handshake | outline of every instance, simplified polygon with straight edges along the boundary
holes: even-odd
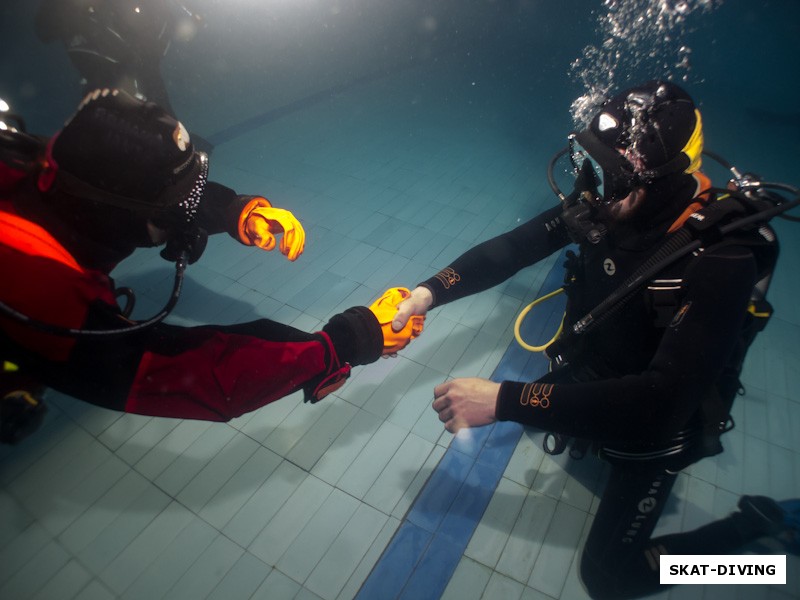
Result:
[[[370,311],[374,314],[380,324],[383,335],[383,356],[393,355],[404,348],[423,331],[425,315],[432,301],[432,295],[429,302],[425,300],[425,292],[430,295],[429,291],[424,288],[417,288],[413,293],[406,288],[397,287],[386,290],[382,296],[369,307]]]
[[[367,364],[381,357],[393,356],[423,332],[425,314],[432,303],[432,296],[429,290],[419,287],[412,292],[405,288],[397,287],[386,290],[382,296],[367,308],[361,306],[352,308],[333,317],[323,329],[329,335],[328,340],[340,355],[329,367],[327,372],[305,388],[305,400],[314,403],[341,387],[350,376],[351,366]],[[340,352],[342,347],[351,347],[343,356]],[[348,325],[341,328],[334,326],[334,322]],[[375,321],[371,317],[363,318],[371,314]]]
[[[289,211],[273,207],[269,201],[262,197],[253,197],[244,207],[240,214],[238,224],[238,238],[243,244],[256,246],[269,252],[277,246],[277,237],[281,236],[279,249],[291,261],[295,261],[303,252],[305,244],[305,232],[297,218]],[[432,294],[425,288],[418,287],[412,292],[406,288],[396,287],[388,290],[369,307],[378,320],[382,329],[384,345],[383,355],[393,355],[404,348],[423,331],[425,315],[432,302]]]

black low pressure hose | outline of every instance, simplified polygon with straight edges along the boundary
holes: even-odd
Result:
[[[617,312],[640,286],[650,278],[678,259],[701,247],[701,240],[694,240],[691,232],[681,229],[672,236],[619,287],[589,313],[575,323],[572,328],[574,334],[581,334],[602,322]]]
[[[548,165],[547,172],[547,180],[552,190],[555,194],[562,202],[565,201],[566,197],[556,183],[554,173],[555,164],[561,157],[569,151],[569,146],[566,147],[554,154]]]
[[[785,214],[787,211],[792,209],[800,203],[800,191],[797,187],[781,183],[761,183],[762,186],[789,192],[796,196],[796,200],[792,203],[793,205],[786,208],[778,215],[781,218],[793,222],[800,222],[800,217]]]
[[[164,320],[174,308],[180,296],[182,289],[184,275],[188,262],[188,252],[182,252],[175,263],[175,274],[172,292],[166,304],[159,313],[144,321],[134,322],[129,325],[113,329],[75,329],[42,322],[32,318],[12,308],[4,303],[0,302],[0,313],[28,326],[48,334],[64,337],[81,338],[99,338],[116,337],[142,331]]]
[[[572,328],[572,334],[581,334],[605,320],[618,311],[638,288],[670,264],[703,246],[704,242],[700,239],[694,239],[694,235],[689,230],[681,228],[672,236],[614,292],[589,313],[574,324]],[[734,221],[719,228],[720,237],[753,224],[767,222],[772,218],[800,205],[800,190],[787,184],[761,183],[758,187],[780,189],[794,193],[796,197],[792,201],[770,207]],[[710,211],[725,210],[720,204],[713,203],[705,209],[708,215]]]

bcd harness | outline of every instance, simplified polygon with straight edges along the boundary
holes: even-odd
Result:
[[[646,285],[647,301],[654,315],[654,327],[665,330],[683,309],[683,280],[700,256],[726,246],[745,247],[752,252],[757,264],[758,280],[752,292],[744,324],[738,338],[730,368],[712,385],[701,401],[701,432],[696,426],[681,432],[656,450],[620,447],[613,448],[598,444],[595,449],[608,460],[640,461],[669,458],[669,464],[680,469],[702,457],[715,455],[722,451],[720,436],[734,427],[730,412],[736,393],[744,393],[739,378],[747,351],[758,333],[764,329],[774,310],[765,297],[777,259],[778,249],[776,236],[766,221],[783,211],[776,211],[773,203],[726,190],[711,188],[704,184],[696,200],[672,226],[666,239],[648,259],[604,301],[547,345],[544,351],[554,366],[562,366],[575,360],[574,349],[580,347],[580,337],[619,311]],[[544,450],[551,454],[561,454],[568,446],[569,438],[549,432],[544,439]],[[659,278],[666,268],[684,257],[688,259],[681,276]],[[573,440],[570,455],[576,458],[582,457],[592,444],[585,440]],[[782,207],[784,211],[797,204],[798,200]],[[719,194],[714,201],[712,194]]]

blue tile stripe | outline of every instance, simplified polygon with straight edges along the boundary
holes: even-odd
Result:
[[[518,423],[499,422],[490,426],[469,431],[469,435],[455,437],[357,595],[356,600],[434,600],[440,598],[460,561],[472,535],[492,497],[521,436],[523,429]],[[547,371],[548,365],[543,355],[529,352],[512,341],[491,377],[493,381],[534,379]],[[537,307],[529,313],[521,328],[522,337],[531,344],[540,344],[550,338],[559,325],[564,306],[563,295]],[[561,286],[564,275],[563,254],[548,274],[539,291],[540,296]]]

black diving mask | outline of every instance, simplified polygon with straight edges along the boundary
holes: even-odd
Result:
[[[699,156],[702,151],[702,133],[700,117],[698,112],[695,133],[681,152],[665,163],[655,168],[636,168],[629,158],[631,154],[636,155],[631,149],[615,149],[607,145],[589,129],[576,133],[571,133],[568,137],[568,154],[576,175],[580,174],[585,162],[589,162],[596,177],[597,201],[607,205],[622,200],[632,193],[634,188],[644,186],[669,175],[682,172],[691,172],[699,167],[699,160],[695,163],[689,156]]]
[[[621,200],[628,196],[636,186],[645,184],[646,180],[636,173],[632,164],[623,154],[605,145],[588,129],[579,133],[573,133],[568,136],[568,155],[576,177],[576,190],[584,195],[587,191],[594,195],[594,205],[610,204]]]

